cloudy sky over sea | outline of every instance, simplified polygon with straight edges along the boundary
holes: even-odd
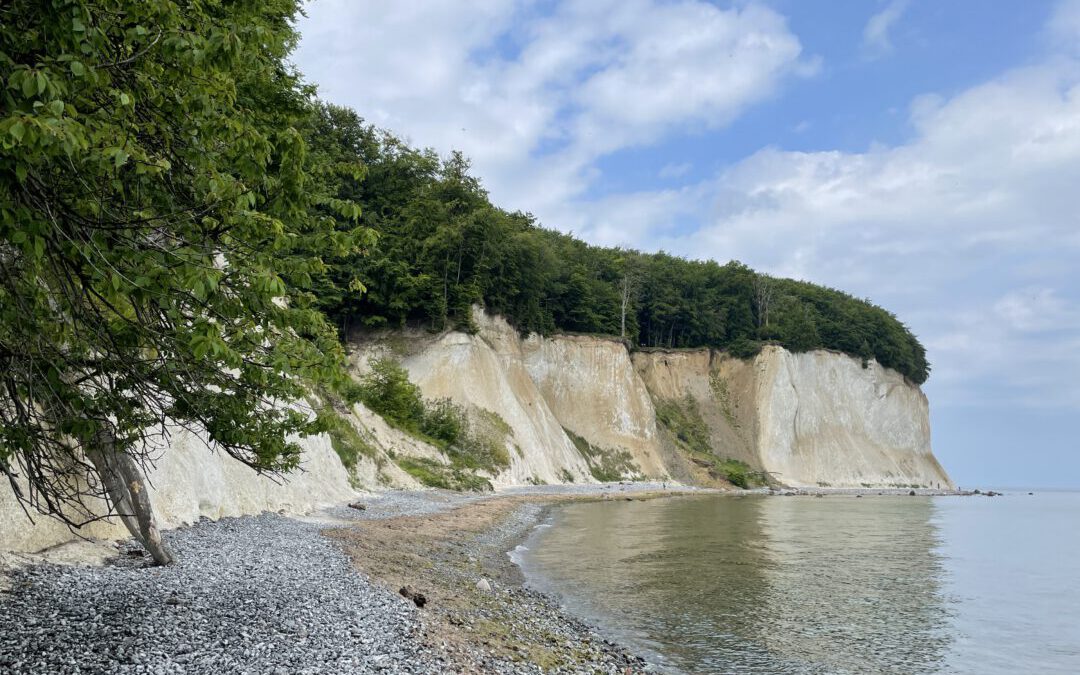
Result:
[[[316,0],[308,5],[295,62],[326,100],[355,108],[366,120],[439,152],[464,151],[497,205],[534,213],[543,224],[600,244],[666,251],[693,258],[737,259],[761,271],[813,281],[871,299],[897,314],[925,343],[934,369],[928,384],[936,454],[961,486],[1080,486],[1080,69],[1080,0],[1019,2],[976,0],[785,0],[729,2],[639,0],[541,1],[504,0],[375,2]]]

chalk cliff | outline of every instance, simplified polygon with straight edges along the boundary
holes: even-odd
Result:
[[[151,486],[151,499],[161,527],[172,528],[193,523],[204,517],[214,519],[262,512],[283,510],[290,513],[303,513],[345,501],[356,495],[349,476],[325,434],[301,440],[304,451],[301,470],[283,478],[274,479],[258,475],[249,468],[224,453],[211,451],[200,438],[186,430],[173,429],[169,444],[147,476]],[[78,535],[103,539],[127,538],[126,529],[117,521],[97,521],[81,528],[76,535],[58,521],[34,513],[34,525],[30,523],[8,486],[0,484],[0,550],[25,552],[37,551],[76,539]],[[101,504],[86,504],[100,514]]]
[[[842,354],[824,351],[796,354],[772,345],[751,360],[741,360],[709,349],[629,351],[623,342],[614,338],[573,335],[522,337],[502,319],[476,310],[476,334],[452,332],[432,337],[421,332],[384,334],[354,344],[357,372],[376,355],[398,358],[428,398],[448,397],[470,409],[481,409],[502,418],[509,428],[510,469],[493,478],[496,485],[542,482],[588,481],[598,453],[617,454],[626,459],[624,475],[702,481],[703,473],[679,451],[679,444],[657,419],[658,405],[691,406],[704,425],[712,455],[739,460],[789,486],[906,487],[952,487],[951,481],[931,453],[928,402],[921,389],[893,371]]]
[[[743,461],[756,469],[769,472],[776,481],[789,486],[878,487],[955,487],[931,451],[928,401],[919,387],[872,361],[863,366],[859,359],[825,350],[798,354],[770,345],[752,360],[745,361],[707,350],[635,352],[633,362],[655,400],[685,401],[688,395],[702,413],[715,454]]]
[[[427,398],[452,398],[470,417],[497,421],[511,464],[489,479],[497,487],[527,483],[592,482],[598,479],[646,477],[717,484],[700,456],[689,456],[677,430],[662,422],[657,410],[680,410],[698,423],[712,458],[738,460],[788,486],[955,487],[931,452],[928,402],[922,391],[894,371],[841,354],[823,351],[795,354],[771,345],[749,361],[706,349],[630,351],[620,339],[586,336],[523,337],[502,318],[475,311],[476,333],[399,331],[364,336],[350,344],[352,369],[360,377],[375,357],[391,357],[401,362]],[[396,462],[403,456],[448,463],[441,450],[396,429],[359,404],[344,416],[371,448],[350,472],[343,466],[326,435],[303,439],[303,471],[278,482],[255,474],[186,431],[177,430],[150,476],[153,502],[164,527],[267,510],[301,513],[350,499],[358,490],[419,486]],[[0,486],[0,549],[36,551],[73,538],[64,526],[40,516],[31,527],[8,489]],[[124,536],[118,524],[94,523],[82,535],[107,538]]]

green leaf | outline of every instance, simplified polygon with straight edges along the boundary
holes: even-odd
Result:
[[[70,69],[73,75],[77,77],[82,77],[85,73],[85,66],[81,62],[77,61],[72,61],[69,66]]]
[[[12,125],[9,129],[9,134],[14,137],[16,141],[21,141],[25,133],[25,126],[23,121],[19,120]]]

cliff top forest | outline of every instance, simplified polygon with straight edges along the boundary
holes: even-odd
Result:
[[[364,177],[338,174],[335,197],[361,205],[361,223],[378,234],[378,243],[362,252],[330,262],[317,294],[320,306],[345,335],[359,327],[423,326],[435,331],[451,327],[472,330],[470,306],[479,303],[510,320],[521,332],[577,332],[625,337],[632,346],[644,348],[712,347],[743,357],[753,356],[768,342],[796,351],[833,349],[892,368],[918,384],[930,373],[923,346],[895,316],[871,303],[830,288],[759,274],[739,262],[693,261],[661,253],[592,246],[572,236],[542,227],[530,214],[504,211],[492,204],[478,179],[470,174],[468,160],[456,152],[447,157],[409,146],[390,132],[368,125],[352,110],[315,101],[305,135],[312,153],[329,162],[361,163]],[[360,284],[364,293],[349,292]]]

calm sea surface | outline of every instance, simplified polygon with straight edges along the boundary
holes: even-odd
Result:
[[[828,496],[824,497],[709,496],[574,504],[557,508],[516,554],[530,584],[560,597],[571,612],[585,617],[673,672],[802,673],[1080,673],[1080,493],[1024,491],[1001,497]]]

